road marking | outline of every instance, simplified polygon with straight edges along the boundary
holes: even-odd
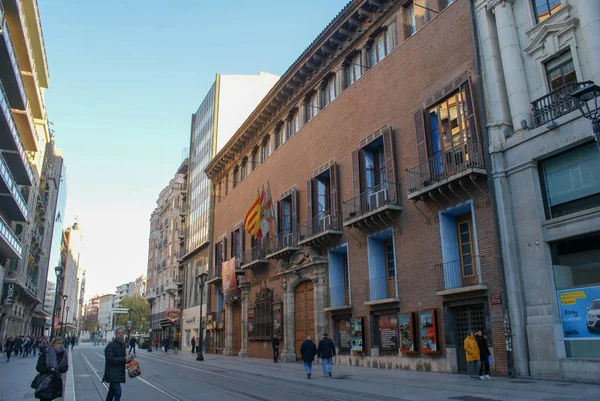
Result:
[[[108,385],[102,381],[102,379],[99,375],[95,368],[93,366],[89,361],[87,357],[82,353],[82,357],[87,363],[103,385],[107,390],[109,389]]]

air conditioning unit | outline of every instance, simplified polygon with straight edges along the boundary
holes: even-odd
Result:
[[[331,215],[325,215],[327,216],[320,217],[319,220],[319,227],[320,231],[324,231],[330,228],[331,226]]]
[[[283,246],[281,247],[288,247],[292,245],[293,241],[293,234],[290,233],[283,236]]]
[[[373,193],[369,196],[369,201],[370,209],[373,210],[383,206],[388,203],[388,193],[387,188],[385,188]]]

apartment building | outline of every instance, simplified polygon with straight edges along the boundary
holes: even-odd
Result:
[[[507,297],[510,312],[516,374],[600,382],[600,216],[600,152],[590,120],[583,117],[572,95],[578,91],[592,89],[588,106],[597,113],[598,101],[600,78],[600,1],[548,0],[482,1],[475,0],[477,43],[480,54],[488,132],[503,258],[505,262]]]
[[[191,131],[188,161],[183,163],[178,173],[185,174],[186,184],[184,194],[185,212],[182,216],[182,222],[185,227],[181,237],[181,267],[185,276],[185,286],[182,290],[183,304],[182,322],[184,331],[180,342],[185,346],[189,346],[192,337],[198,337],[200,307],[199,290],[195,277],[202,272],[207,272],[210,261],[210,247],[212,220],[211,212],[213,207],[211,200],[210,183],[204,172],[207,165],[233,135],[239,127],[278,80],[278,76],[260,71],[259,75],[238,75],[216,74],[215,81],[191,120]],[[206,316],[206,298],[202,302],[204,309],[204,316]]]
[[[121,307],[123,298],[126,297],[133,296],[134,294],[134,290],[135,282],[129,282],[124,284],[123,284],[116,287],[115,298],[115,303],[116,307]]]
[[[59,286],[63,301],[59,307],[58,315],[60,315],[60,322],[64,322],[64,329],[72,333],[76,328],[76,320],[79,316],[80,302],[81,295],[84,288],[82,285],[84,272],[80,265],[81,253],[81,246],[83,238],[81,228],[77,222],[71,226],[64,230],[61,248],[61,258],[63,269],[61,280],[61,284]]]
[[[282,339],[282,360],[297,361],[300,345],[307,335],[317,339],[329,332],[338,349],[337,364],[443,372],[467,372],[463,342],[470,328],[485,331],[495,361],[494,374],[505,375],[510,373],[504,333],[504,303],[500,283],[501,266],[497,253],[487,169],[485,122],[478,91],[479,83],[473,41],[471,2],[467,0],[418,2],[357,0],[350,2],[303,52],[206,169],[215,197],[210,293],[210,312],[207,324],[209,352],[222,352],[209,344],[218,337],[219,327],[225,327],[224,355],[271,357],[270,339],[275,335]],[[242,221],[255,196],[264,187],[271,187],[274,219],[265,238],[252,240],[244,231]],[[223,261],[235,259],[234,268],[222,272]],[[218,319],[224,307],[224,322]]]
[[[106,295],[98,296],[98,301],[97,320],[101,338],[108,339],[112,338],[111,332],[112,332],[114,322],[113,317],[113,311],[115,294],[107,294]]]
[[[43,260],[48,250],[45,235],[54,218],[48,215],[45,175],[48,168],[48,159],[45,155],[50,138],[43,94],[48,85],[49,76],[41,25],[36,0],[1,0],[0,5],[0,68],[1,79],[0,92],[0,132],[3,139],[0,143],[2,157],[0,161],[3,180],[2,190],[4,195],[0,207],[1,256],[4,271],[3,290],[3,307],[0,322],[0,335],[43,334],[45,315],[39,305],[43,305],[48,263]]]
[[[174,338],[178,330],[179,325],[173,326],[172,322],[167,319],[166,313],[168,308],[179,308],[181,301],[179,294],[181,283],[178,265],[179,254],[179,239],[182,235],[182,225],[180,216],[183,211],[182,192],[185,186],[183,174],[176,173],[169,183],[160,193],[157,200],[157,206],[150,217],[150,230],[147,281],[145,296],[150,305],[150,313],[149,320],[150,326],[153,330],[152,335],[161,338]]]
[[[141,277],[136,278],[134,284],[133,295],[139,295],[143,297],[145,296],[146,290],[146,277],[143,275],[139,276]]]

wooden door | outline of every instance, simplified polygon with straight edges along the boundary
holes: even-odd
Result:
[[[297,359],[301,359],[300,348],[303,341],[309,336],[315,341],[314,324],[314,288],[312,282],[306,281],[298,285],[295,291],[295,349]]]
[[[458,242],[460,258],[462,283],[463,287],[475,285],[478,283],[476,259],[473,253],[474,247],[472,224],[472,218],[470,213],[469,213],[456,217],[456,221],[458,233]]]
[[[241,305],[236,302],[233,306],[233,330],[232,351],[233,355],[238,355],[241,349]]]

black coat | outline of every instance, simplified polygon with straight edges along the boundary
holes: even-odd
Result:
[[[272,347],[274,350],[279,348],[280,344],[280,340],[278,338],[274,338],[273,340],[272,338]]]
[[[490,352],[487,343],[486,339],[482,336],[481,337],[477,336],[475,336],[479,348],[480,354],[480,360],[487,360],[490,355]]]
[[[103,380],[108,383],[125,383],[126,381],[125,369],[126,361],[126,347],[125,343],[120,342],[115,339],[105,347],[105,370]]]
[[[310,340],[305,340],[302,344],[300,348],[300,352],[302,356],[302,360],[305,362],[310,362],[314,361],[315,354],[316,356],[317,354],[317,348],[315,344]]]
[[[333,341],[329,338],[324,338],[320,340],[318,347],[318,357],[326,359],[331,358],[336,355],[336,352],[335,347]]]
[[[53,400],[63,396],[63,385],[61,373],[66,373],[68,369],[68,362],[63,366],[58,368],[58,373],[51,372],[51,368],[47,362],[47,349],[44,348],[39,356],[36,367],[37,372],[43,374],[52,374],[52,379],[48,388],[37,394],[37,397],[41,399],[46,399]],[[66,351],[61,353],[57,353],[57,364],[60,364],[61,360],[67,356]]]

